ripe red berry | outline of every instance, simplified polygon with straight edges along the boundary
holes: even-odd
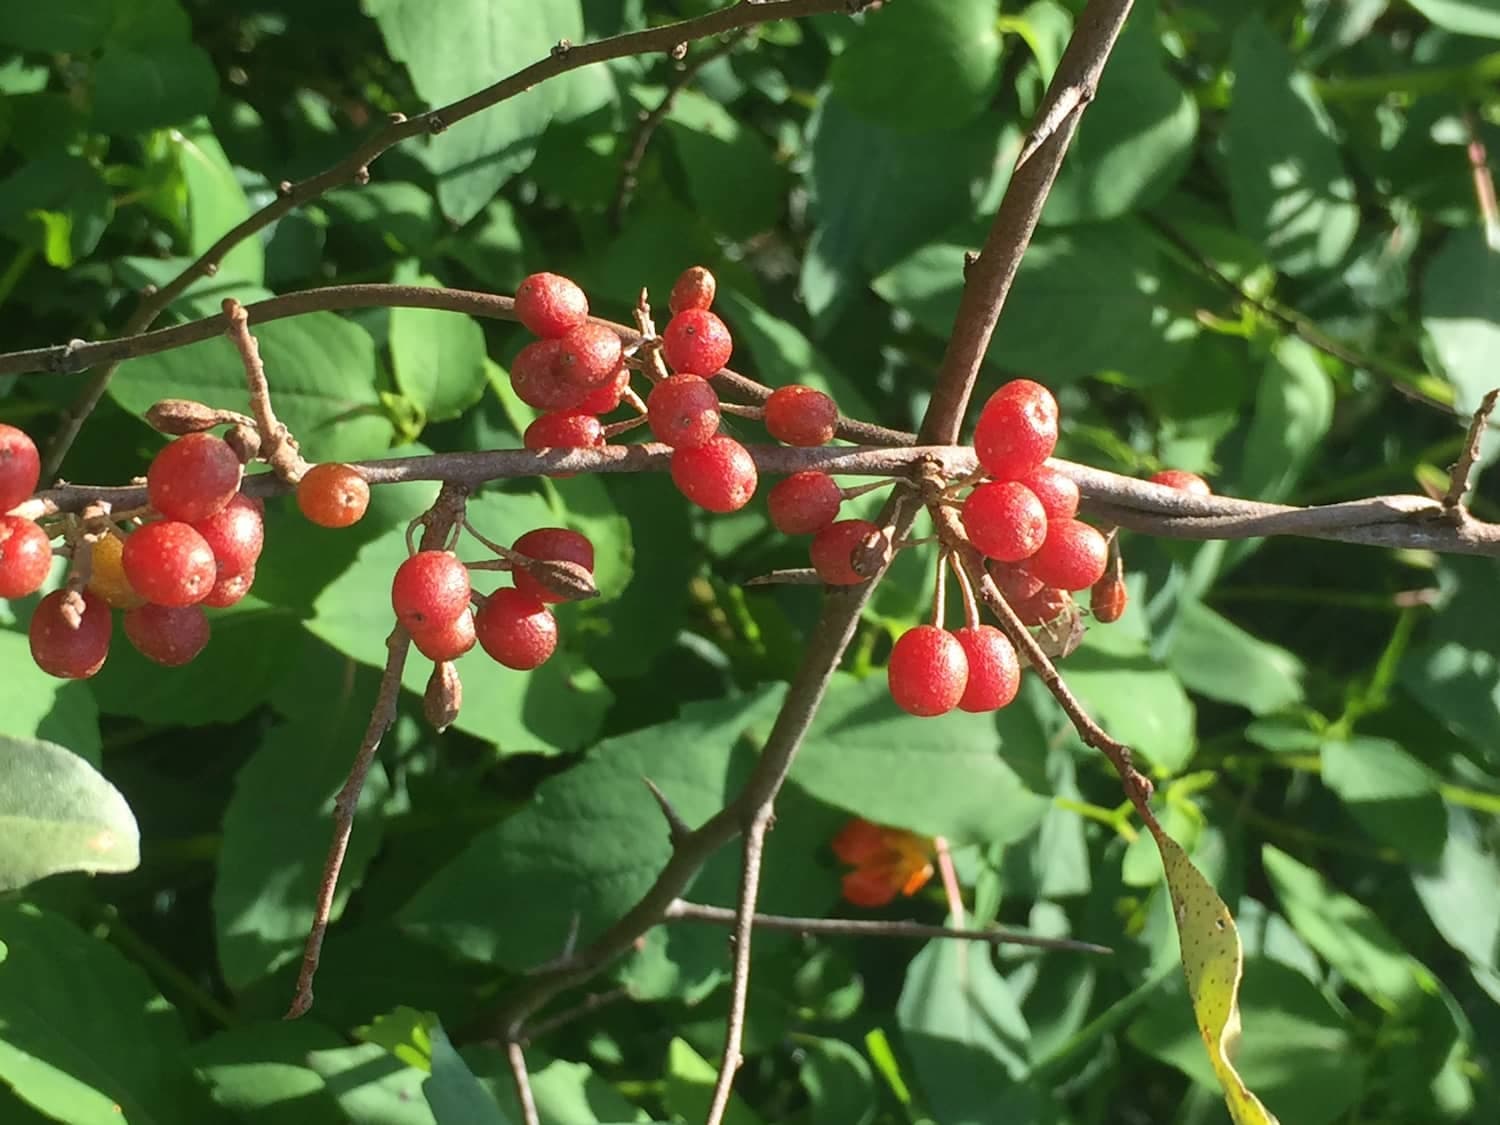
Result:
[[[422,655],[435,662],[451,661],[463,655],[473,648],[476,642],[474,614],[466,607],[453,621],[412,632],[412,640]]]
[[[998,480],[1016,480],[1040,465],[1054,452],[1058,437],[1058,410],[1056,400],[1048,389],[1030,380],[1018,379],[1007,383],[994,393],[982,408],[973,439],[977,458],[988,474]]]
[[[213,587],[200,604],[205,607],[226,608],[240,602],[250,590],[255,580],[255,569],[253,566],[246,571],[236,575],[223,576],[217,579]]]
[[[1073,600],[1069,592],[1050,586],[1045,586],[1030,598],[1010,603],[1013,609],[1023,624],[1030,626],[1044,625],[1055,620],[1072,606]]]
[[[123,616],[124,631],[133,646],[143,655],[154,662],[169,667],[181,666],[193,660],[207,644],[210,636],[210,625],[200,606],[172,607],[146,604],[127,611]]]
[[[1068,475],[1042,464],[1019,478],[1019,482],[1032,491],[1041,502],[1049,521],[1072,518],[1077,515],[1080,501],[1080,492],[1077,484]]]
[[[48,535],[35,522],[16,516],[2,515],[0,519],[0,598],[18,598],[30,595],[43,585],[50,571],[53,552]]]
[[[524,446],[531,450],[603,447],[605,443],[602,425],[594,415],[575,412],[559,412],[541,415],[528,426],[523,437]]]
[[[515,541],[512,550],[531,559],[574,563],[592,573],[595,565],[594,547],[587,537],[568,528],[538,528],[524,534]],[[514,586],[518,591],[543,603],[558,603],[566,600],[563,596],[549,589],[523,569],[517,568],[513,573]]]
[[[963,525],[973,545],[986,556],[1005,562],[1017,562],[1030,557],[1041,547],[1047,535],[1048,519],[1041,500],[1025,486],[1013,481],[991,481],[977,485],[965,500],[961,514]]]
[[[81,593],[82,609],[75,626],[65,608],[66,600],[74,596],[68,590],[57,590],[42,598],[33,614],[29,628],[30,649],[33,659],[40,669],[52,676],[71,679],[89,678],[99,671],[107,656],[112,630],[110,607],[98,596],[86,590]]]
[[[813,568],[824,582],[833,585],[854,585],[865,581],[868,576],[860,573],[854,568],[853,557],[879,529],[873,522],[861,519],[836,521],[815,534],[810,547],[810,555]]]
[[[1096,619],[1102,623],[1112,623],[1118,620],[1124,613],[1128,603],[1128,592],[1124,582],[1117,574],[1107,574],[1093,586],[1091,593],[1090,608]]]
[[[123,559],[124,539],[113,530],[93,544],[91,558],[90,575],[87,588],[115,609],[130,609],[145,603],[145,599],[134,590],[124,572]]]
[[[0,513],[7,512],[33,495],[40,477],[40,458],[36,445],[25,432],[11,425],[0,423]]]
[[[719,397],[705,378],[696,375],[681,374],[670,377],[653,387],[647,398],[648,422],[653,434],[659,441],[679,449],[693,448],[704,444],[718,432],[721,418]]]
[[[586,322],[572,329],[559,340],[559,349],[554,364],[556,376],[570,385],[587,393],[605,384],[620,369],[623,349],[620,337],[611,329],[600,324]]]
[[[222,510],[204,520],[194,522],[192,526],[204,537],[215,557],[218,576],[229,576],[241,573],[252,568],[260,556],[264,543],[264,521],[260,509],[244,495],[237,495]]]
[[[724,367],[732,354],[732,339],[727,327],[720,318],[705,309],[692,308],[673,315],[662,336],[663,353],[668,364],[674,372],[710,376]]]
[[[990,712],[1003,708],[1015,699],[1020,686],[1021,668],[1014,648],[1003,632],[993,626],[982,624],[975,627],[955,630],[953,634],[963,648],[967,658],[968,674],[967,685],[958,705],[961,710],[974,713]]]
[[[804,447],[813,447],[825,444],[834,438],[838,421],[838,409],[832,398],[815,388],[799,385],[777,388],[764,404],[764,422],[771,436],[789,445]]]
[[[531,275],[524,279],[518,287],[515,295],[515,310],[517,317],[528,330],[543,338],[557,338],[585,321],[588,315],[588,302],[583,290],[571,280],[558,274],[543,272]]]
[[[413,633],[452,623],[469,606],[471,587],[467,569],[450,551],[424,550],[412,555],[399,566],[392,581],[392,605],[399,622]]]
[[[166,519],[191,523],[211,516],[228,504],[240,487],[242,468],[239,458],[227,442],[211,433],[191,433],[174,440],[157,453],[147,471],[147,491],[150,502]]]
[[[1185,470],[1173,469],[1165,469],[1149,477],[1150,482],[1183,491],[1191,495],[1206,497],[1212,495],[1212,488],[1205,479],[1197,474]]]
[[[1044,589],[1045,584],[1031,573],[1024,563],[1003,563],[992,560],[987,563],[987,570],[1006,600],[1013,605],[1031,598]]]
[[[580,412],[596,415],[608,414],[619,407],[630,381],[630,370],[622,365],[617,371],[614,378],[591,391],[575,408]]]
[[[693,266],[684,271],[674,284],[669,296],[668,306],[671,313],[676,314],[689,309],[709,309],[716,294],[716,279],[708,269],[702,266]]]
[[[337,463],[324,463],[312,466],[297,484],[296,497],[299,508],[305,517],[317,525],[329,528],[343,528],[358,522],[366,512],[370,499],[369,485],[359,473],[348,465]]]
[[[130,534],[124,542],[121,561],[125,575],[133,589],[148,601],[160,605],[177,607],[195,604],[207,596],[217,580],[217,566],[212,549],[202,535],[190,525],[182,521],[164,520],[147,524]]]
[[[733,512],[745,506],[753,496],[758,482],[758,473],[753,458],[741,443],[724,435],[716,435],[699,447],[674,449],[670,465],[670,472],[675,485],[690,501],[710,511],[721,513]]]
[[[561,341],[556,339],[545,339],[530,343],[520,351],[512,362],[510,376],[512,387],[518,397],[529,406],[542,411],[556,411],[573,409],[589,395],[588,389],[574,385],[560,377],[556,369],[556,361],[561,351]]]
[[[1051,523],[1042,547],[1028,561],[1028,569],[1045,583],[1069,591],[1079,591],[1093,586],[1104,575],[1108,554],[1107,540],[1096,528],[1077,520],[1064,520]]]
[[[927,717],[937,716],[952,710],[964,695],[968,677],[968,665],[964,647],[951,633],[932,625],[921,625],[907,631],[894,644],[888,664],[888,680],[891,696],[898,706],[912,715]]]
[[[768,495],[768,505],[772,524],[785,534],[814,534],[831,525],[836,519],[842,500],[842,492],[838,485],[828,474],[818,471],[803,471],[786,478],[774,486]]]
[[[551,657],[557,646],[557,625],[552,613],[539,601],[513,588],[500,588],[489,596],[475,616],[475,626],[480,644],[493,659],[508,667],[519,670],[535,669]]]

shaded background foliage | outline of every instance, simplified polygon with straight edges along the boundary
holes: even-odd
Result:
[[[524,481],[484,490],[470,514],[496,538],[564,521],[596,541],[602,599],[564,609],[561,657],[528,676],[465,661],[466,703],[455,731],[436,739],[419,721],[420,666],[367,788],[311,1018],[281,1023],[327,837],[327,810],[369,713],[403,524],[432,498],[430,485],[381,488],[361,526],[328,534],[273,502],[255,595],[215,620],[215,641],[193,666],[160,671],[120,644],[96,681],[60,685],[25,658],[26,604],[0,605],[0,735],[51,740],[102,766],[141,822],[143,866],[128,876],[57,876],[0,898],[0,1121],[479,1123],[518,1119],[496,1056],[449,1043],[517,973],[597,931],[634,901],[669,852],[663,825],[638,777],[651,776],[693,823],[717,810],[754,754],[817,606],[810,588],[744,589],[746,577],[803,560],[803,546],[770,534],[759,504],[728,518],[690,512],[663,478]],[[1064,407],[1063,455],[1132,474],[1170,465],[1206,472],[1224,493],[1302,503],[1412,489],[1439,479],[1500,356],[1500,265],[1465,155],[1470,140],[1499,145],[1500,10],[1487,1],[1139,2],[1070,155],[988,357],[988,385],[1020,373],[1053,385]],[[1500,680],[1495,563],[1300,541],[1196,545],[1129,539],[1133,608],[1117,627],[1093,630],[1063,670],[1094,713],[1155,769],[1165,822],[1236,910],[1247,947],[1243,1073],[1285,1122],[1495,1121],[1500,989]],[[584,69],[380,160],[368,185],[339,189],[247,242],[170,309],[173,320],[316,284],[395,280],[507,291],[535,268],[570,273],[614,319],[694,262],[715,269],[741,368],[765,381],[822,384],[849,414],[908,428],[918,416],[958,299],[963,252],[977,244],[1077,7],[1053,1],[901,0],[856,21],[833,15],[758,30],[679,93],[620,208],[619,184],[640,111],[658,106],[677,71],[659,56]],[[909,551],[880,590],[784,796],[767,858],[765,910],[837,913],[838,869],[824,843],[851,813],[951,838],[976,917],[1110,944],[1110,959],[766,935],[759,943],[736,1122],[1218,1122],[1226,1117],[1188,1010],[1157,855],[1118,809],[1117,785],[1036,690],[1002,716],[909,720],[888,704],[879,672],[892,635],[926,614],[932,561]],[[321,171],[399,111],[446,102],[543,56],[559,37],[581,42],[712,6],[617,0],[52,0],[0,8],[0,336],[8,349],[100,336],[284,181]],[[280,412],[315,459],[515,445],[528,416],[503,377],[521,330],[445,313],[400,309],[305,316],[258,329]],[[701,1117],[723,1031],[724,934],[681,926],[654,932],[612,976],[629,998],[550,1035],[530,1051],[544,1121],[564,1123]],[[164,394],[239,407],[242,372],[225,342],[128,362],[64,467],[70,480],[128,480],[160,443],[139,414]],[[0,417],[45,437],[81,380],[38,376],[0,383]],[[738,865],[726,855],[703,871],[694,897],[731,905]],[[942,920],[935,891],[888,913]]]

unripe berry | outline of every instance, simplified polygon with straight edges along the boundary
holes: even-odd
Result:
[[[475,626],[480,644],[491,658],[508,667],[519,670],[535,669],[551,657],[557,646],[557,628],[555,618],[541,602],[513,588],[500,588],[489,596],[475,616]]]
[[[42,598],[33,614],[29,627],[30,650],[34,661],[42,671],[59,678],[80,679],[92,677],[100,670],[107,656],[112,630],[112,621],[109,607],[101,598],[86,590],[79,595],[67,590],[57,590]],[[69,598],[81,598],[82,613],[73,620],[65,607]]]
[[[201,601],[211,590],[217,578],[217,565],[211,548],[202,535],[189,524],[180,521],[165,520],[147,524],[126,537],[122,552],[122,567],[131,587],[148,601],[160,605],[177,607],[191,605]]]
[[[732,353],[732,339],[728,329],[720,318],[705,309],[692,308],[673,315],[662,336],[663,355],[674,372],[710,376],[724,367]]]
[[[932,625],[920,625],[901,635],[893,646],[888,665],[888,683],[892,698],[900,708],[915,716],[930,717],[950,712],[964,695],[968,676],[968,665],[964,648],[951,633]]]
[[[675,485],[690,501],[710,511],[721,513],[733,512],[745,506],[753,496],[758,482],[758,473],[753,458],[740,443],[724,435],[716,435],[699,447],[674,450],[670,465],[670,472]]]
[[[518,287],[515,295],[515,310],[517,317],[525,327],[536,335],[545,338],[559,338],[571,329],[585,321],[588,315],[588,302],[583,290],[571,280],[558,274],[543,272],[531,275],[524,279]]]
[[[1033,492],[1041,502],[1049,521],[1072,518],[1077,515],[1080,502],[1080,491],[1078,485],[1067,475],[1046,465],[1041,465],[1019,478],[1019,482]]]
[[[35,522],[16,516],[0,515],[0,598],[12,599],[31,595],[43,585],[49,574],[53,553],[48,535]]]
[[[323,463],[310,467],[297,484],[296,495],[298,507],[306,518],[317,525],[329,528],[343,528],[358,522],[366,512],[370,501],[369,483],[352,467],[339,463]]]
[[[1185,470],[1173,469],[1165,469],[1149,477],[1150,482],[1183,491],[1191,495],[1205,497],[1212,495],[1212,488],[1205,479],[1197,474]]]
[[[605,443],[602,425],[594,415],[575,412],[546,413],[533,421],[527,428],[523,436],[523,445],[530,450],[584,448],[601,448]]]
[[[674,284],[669,296],[668,305],[671,314],[677,314],[689,309],[709,309],[716,294],[716,279],[708,269],[702,266],[693,266],[684,271]]]
[[[832,440],[836,432],[838,420],[838,409],[832,398],[815,388],[799,385],[777,388],[764,404],[764,421],[768,431],[773,438],[793,446],[806,447],[820,446]]]
[[[1073,600],[1069,592],[1050,586],[1045,586],[1030,598],[1010,603],[1013,609],[1022,623],[1028,626],[1040,626],[1054,621],[1072,607]]]
[[[595,564],[595,555],[592,543],[582,534],[567,528],[538,528],[524,534],[515,541],[512,550],[530,559],[574,563],[592,574]],[[555,591],[550,590],[519,565],[512,573],[515,587],[518,591],[543,603],[559,603],[568,599]]]
[[[554,369],[557,377],[585,394],[602,386],[620,369],[623,349],[620,337],[611,329],[601,324],[585,323],[572,329],[560,339]]]
[[[214,555],[219,576],[231,576],[252,569],[261,554],[264,543],[264,522],[260,509],[244,495],[237,495],[222,510],[207,519],[195,522],[191,525],[204,537]]]
[[[124,572],[123,561],[124,539],[116,532],[110,531],[92,545],[90,575],[87,588],[101,598],[113,608],[129,610],[145,603],[145,599],[132,587]]]
[[[40,476],[40,456],[32,439],[23,431],[8,424],[0,423],[0,513],[7,512],[32,496],[36,489]]]
[[[146,604],[127,611],[123,617],[124,630],[131,643],[141,654],[154,662],[167,667],[181,666],[193,660],[207,644],[210,636],[209,622],[200,606],[173,607]]]
[[[1108,544],[1103,534],[1091,526],[1076,520],[1063,520],[1051,524],[1041,548],[1028,561],[1028,568],[1045,583],[1068,591],[1084,590],[1092,586],[1104,575],[1108,556]]]
[[[815,534],[835,522],[842,502],[842,492],[839,486],[828,474],[818,471],[803,471],[786,478],[772,488],[767,499],[772,524],[784,534]]]
[[[987,473],[996,480],[1016,480],[1042,464],[1055,450],[1058,437],[1058,410],[1056,400],[1048,389],[1030,380],[1018,379],[1007,383],[994,393],[982,408],[974,436],[974,445],[977,458]]]
[[[659,441],[679,449],[693,448],[704,444],[717,433],[721,420],[719,398],[708,381],[698,375],[681,374],[670,377],[653,387],[647,397],[648,421],[652,433]]]
[[[618,408],[630,383],[630,370],[622,364],[617,371],[614,377],[589,393],[575,408],[579,412],[597,415],[608,414]]]
[[[242,467],[239,457],[223,439],[209,433],[192,433],[174,440],[157,453],[147,471],[147,492],[151,505],[167,519],[189,523],[207,518],[226,506],[240,488]]]
[[[833,585],[856,585],[870,577],[857,571],[853,564],[854,555],[863,549],[867,541],[879,532],[878,526],[868,520],[855,519],[835,522],[815,534],[810,547],[810,557],[814,569],[824,582]]]
[[[454,620],[433,627],[412,632],[412,640],[422,655],[435,662],[441,662],[454,660],[471,650],[477,641],[473,612],[466,607]]]
[[[242,600],[250,590],[255,580],[255,569],[253,566],[242,574],[225,576],[218,578],[209,593],[200,604],[205,607],[226,608],[235,604]]]
[[[1128,603],[1128,593],[1125,582],[1116,574],[1108,573],[1093,586],[1091,593],[1090,608],[1096,619],[1102,623],[1112,623],[1118,620],[1124,613]]]
[[[1006,600],[1013,605],[1031,598],[1044,589],[1045,584],[1031,573],[1024,563],[1003,563],[992,560],[987,563],[987,570]]]
[[[1013,481],[984,482],[974,488],[964,502],[961,515],[964,528],[974,546],[985,555],[1003,562],[1017,562],[1030,557],[1041,547],[1047,535],[1048,521],[1041,501],[1025,486]]]
[[[468,608],[471,592],[468,570],[450,551],[424,550],[409,557],[398,568],[392,581],[392,605],[399,622],[413,634],[451,623]]]
[[[556,362],[561,350],[561,342],[556,339],[546,339],[533,342],[522,349],[512,362],[509,374],[513,390],[522,401],[535,409],[548,412],[574,409],[588,396],[589,390],[575,386],[559,376],[556,369]]]
[[[1011,703],[1019,692],[1021,668],[1014,648],[1003,632],[993,626],[981,624],[975,627],[955,630],[953,634],[963,648],[967,659],[968,674],[967,685],[957,706],[963,711],[977,713],[995,711]]]

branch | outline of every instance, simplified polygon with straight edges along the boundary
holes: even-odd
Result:
[[[518,1042],[513,1041],[508,1043],[506,1052],[516,1089],[517,1097],[522,1113],[523,1125],[540,1125],[540,1120],[530,1082],[522,1045]]]
[[[772,818],[774,794],[758,806],[744,836],[740,895],[736,910],[731,913],[733,961],[730,1003],[726,1019],[726,1036],[720,1064],[705,1125],[721,1125],[728,1108],[734,1078],[743,1063],[742,1046],[750,977],[751,947],[766,833]]]
[[[1500,389],[1492,389],[1483,397],[1472,418],[1460,456],[1451,469],[1449,487],[1441,503],[1451,516],[1464,514],[1461,508],[1463,499],[1469,488],[1472,471],[1480,456],[1483,435],[1500,396]]]

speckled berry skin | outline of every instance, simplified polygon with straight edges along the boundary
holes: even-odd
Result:
[[[653,387],[647,397],[648,423],[657,440],[678,449],[689,449],[705,445],[718,431],[721,419],[718,396],[706,379],[696,375],[680,374],[670,377]]]
[[[861,519],[854,519],[835,522],[816,533],[810,547],[810,556],[813,567],[823,582],[832,585],[854,585],[865,581],[868,576],[860,574],[853,566],[853,556],[879,529],[873,522]]]
[[[1149,477],[1149,482],[1182,491],[1195,496],[1206,497],[1212,495],[1211,485],[1202,477],[1189,471],[1177,469],[1164,469]]]
[[[1028,561],[1028,569],[1046,584],[1067,591],[1080,591],[1093,586],[1104,575],[1108,554],[1107,542],[1103,534],[1091,526],[1076,520],[1055,521],[1049,528],[1047,537],[1042,546]]]
[[[199,655],[210,639],[210,624],[200,606],[171,607],[152,604],[146,604],[125,612],[122,621],[124,631],[131,644],[146,658],[164,667],[177,667],[187,664]]]
[[[0,515],[0,598],[12,599],[31,595],[43,585],[50,572],[53,553],[48,535],[35,522],[20,517]]]
[[[1046,513],[1041,501],[1025,486],[1013,481],[993,481],[978,484],[964,501],[961,517],[965,530],[974,546],[988,557],[1004,562],[1019,562],[1035,554],[1045,541],[1048,525]]]
[[[249,570],[237,575],[219,577],[209,593],[200,604],[206,607],[225,608],[236,604],[246,596],[252,587],[255,579],[255,569],[253,565]]]
[[[546,662],[555,652],[558,637],[556,621],[551,612],[539,601],[513,588],[500,588],[489,596],[475,617],[475,627],[480,645],[490,657],[505,666],[517,670],[531,670]]]
[[[296,493],[297,504],[304,516],[317,525],[328,528],[344,528],[358,522],[367,511],[370,500],[369,483],[352,467],[339,463],[323,463],[311,467],[298,482]]]
[[[608,382],[620,369],[623,349],[620,337],[611,329],[596,323],[584,323],[572,329],[559,340],[559,347],[554,363],[554,371],[558,378],[584,394],[597,389]]]
[[[110,532],[93,544],[88,589],[105,600],[114,609],[130,609],[145,603],[145,599],[132,587],[123,570],[123,556],[124,538],[115,532]]]
[[[594,547],[587,537],[571,529],[550,527],[534,529],[524,534],[515,541],[512,550],[531,559],[575,563],[592,574],[595,564]],[[513,573],[514,586],[518,591],[544,604],[555,604],[566,600],[562,595],[548,589],[519,566]]]
[[[82,592],[83,612],[76,629],[69,623],[63,607],[68,591],[58,590],[43,597],[33,613],[29,627],[30,650],[34,661],[42,671],[59,678],[82,679],[94,676],[103,665],[108,654],[113,625],[109,606],[99,596],[87,591]]]
[[[207,518],[225,507],[239,490],[242,473],[241,462],[230,445],[221,438],[207,433],[192,433],[174,440],[157,453],[146,473],[148,500],[165,518],[189,523]]]
[[[952,711],[962,698],[967,685],[968,667],[964,648],[951,633],[932,625],[919,625],[902,634],[892,648],[888,665],[888,684],[892,698],[902,710],[919,717],[934,717]]]
[[[663,356],[674,372],[681,374],[694,374],[707,377],[722,369],[729,360],[733,350],[732,337],[727,327],[719,317],[705,309],[692,308],[674,315],[662,335]]]
[[[996,480],[1016,480],[1040,465],[1054,452],[1058,438],[1058,406],[1050,390],[1030,380],[1021,379],[1009,382],[994,393],[981,409],[974,436],[974,446],[977,459],[988,474]]]
[[[1078,485],[1067,475],[1046,465],[1040,465],[1021,477],[1018,482],[1028,488],[1041,502],[1049,521],[1072,518],[1077,515],[1081,499]]]
[[[450,552],[435,550],[420,551],[406,559],[397,570],[392,580],[392,605],[399,622],[412,633],[453,622],[468,606],[472,589],[466,567]]]
[[[1098,621],[1106,624],[1118,621],[1128,606],[1128,592],[1125,582],[1115,574],[1106,573],[1091,589],[1090,610]]]
[[[699,447],[674,450],[670,465],[670,472],[674,483],[682,494],[695,504],[715,513],[733,512],[745,506],[753,498],[758,482],[758,472],[752,457],[740,443],[724,435],[716,435]]]
[[[560,337],[587,319],[589,308],[586,296],[581,288],[570,279],[554,273],[543,272],[530,275],[517,287],[515,298],[515,310],[517,317],[528,330],[543,339]]]
[[[593,390],[577,404],[576,409],[581,412],[597,415],[610,414],[619,407],[630,381],[630,370],[622,365],[612,378]]]
[[[165,520],[147,524],[131,533],[124,542],[121,561],[125,575],[133,589],[148,601],[162,606],[179,607],[195,604],[207,596],[217,580],[217,566],[212,549],[202,535],[188,523]]]
[[[523,437],[523,445],[530,450],[580,448],[596,448],[605,445],[603,427],[596,416],[575,411],[565,411],[543,415],[534,420],[527,428]]]
[[[509,374],[513,390],[523,402],[537,410],[549,412],[575,409],[591,392],[562,378],[557,372],[556,363],[561,351],[561,341],[554,339],[533,341],[522,349],[512,362]]]
[[[454,660],[471,650],[476,642],[476,631],[474,615],[470,609],[466,608],[451,621],[413,632],[411,640],[424,657],[435,662]]]
[[[796,447],[814,447],[826,444],[834,438],[838,423],[838,408],[831,397],[812,387],[794,385],[775,389],[764,405],[764,421],[770,435],[777,440]]]
[[[15,426],[0,423],[0,513],[7,512],[32,496],[36,489],[40,476],[40,455],[30,436]]]
[[[1018,657],[1010,642],[998,628],[984,623],[973,627],[954,630],[953,635],[963,648],[967,659],[968,676],[965,689],[958,703],[959,710],[972,713],[991,712],[1007,706],[1015,699],[1020,687],[1021,669]]]
[[[767,500],[771,521],[782,533],[794,535],[817,533],[835,522],[842,502],[842,492],[838,484],[828,474],[817,471],[803,471],[795,474],[779,482],[770,490]]]
[[[676,314],[689,309],[708,309],[712,305],[716,292],[717,285],[715,276],[704,266],[693,266],[684,271],[677,279],[669,295],[668,306],[671,313]]]
[[[260,510],[253,502],[241,495],[236,495],[224,508],[212,516],[192,524],[208,544],[215,558],[218,576],[232,576],[253,568],[262,551],[264,543],[264,521]]]

